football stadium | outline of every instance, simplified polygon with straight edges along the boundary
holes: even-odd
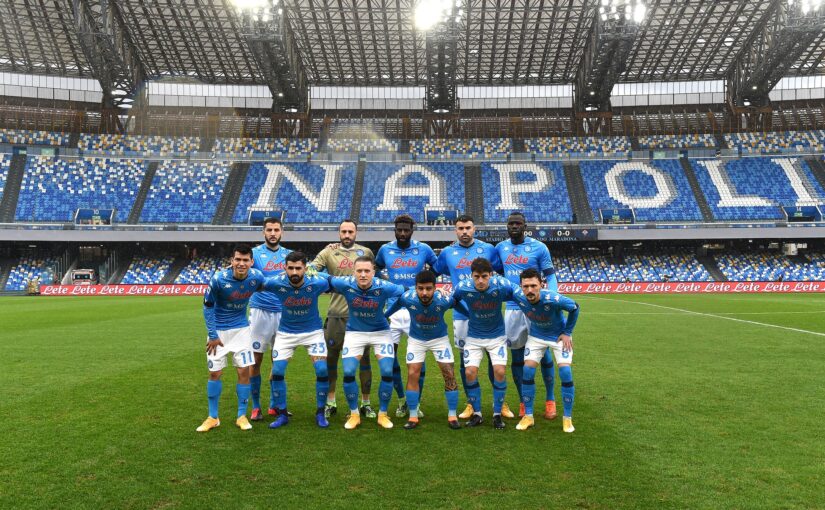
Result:
[[[0,508],[589,508],[825,508],[825,393],[825,0],[8,0],[0,3],[0,336],[6,359],[0,374]]]

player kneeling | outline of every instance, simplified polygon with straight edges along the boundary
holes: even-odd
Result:
[[[572,412],[574,397],[574,389],[571,364],[573,357],[572,333],[579,315],[579,307],[575,301],[553,291],[541,288],[542,283],[541,276],[535,269],[525,269],[520,276],[520,289],[514,293],[514,300],[530,322],[529,336],[525,348],[525,365],[522,382],[522,400],[525,407],[525,415],[516,427],[519,430],[526,430],[534,426],[533,409],[535,393],[535,372],[547,349],[551,349],[557,364],[562,385],[563,409],[563,431],[571,433],[575,430],[572,423]],[[567,311],[567,318],[564,317],[563,311]]]
[[[465,314],[469,313],[463,303],[456,303],[452,297],[446,297],[436,291],[436,276],[432,271],[424,270],[415,277],[415,290],[406,291],[384,314],[388,318],[402,308],[409,310],[410,322],[406,357],[408,376],[406,390],[406,398],[409,410],[409,422],[403,427],[409,430],[418,427],[420,389],[419,382],[427,351],[432,352],[441,370],[445,383],[445,393],[448,409],[448,424],[451,429],[461,429],[456,416],[458,400],[457,384],[453,370],[454,360],[444,316],[449,309],[454,307]]]

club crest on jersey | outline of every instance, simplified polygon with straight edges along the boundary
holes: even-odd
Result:
[[[208,368],[211,369],[212,369],[214,365],[213,361],[209,360],[211,361],[208,361]]]
[[[307,286],[306,290],[309,292],[313,291],[312,290],[312,286]]]
[[[491,295],[494,297],[497,297],[498,295],[498,291],[493,291]]]
[[[528,252],[529,252],[533,249],[529,246],[527,246],[526,248],[525,246],[525,251]]]
[[[409,307],[411,311],[412,310],[417,310],[417,307],[414,305],[413,305]]]
[[[456,256],[457,256],[459,252],[456,250],[454,250],[452,254]]]
[[[224,286],[224,288],[231,288],[231,284],[229,283],[225,283]]]
[[[260,349],[261,347],[261,343],[257,341],[256,340],[253,344],[253,348],[256,349]]]
[[[356,251],[357,256],[363,256],[365,252],[364,251],[359,249],[359,250]]]
[[[411,252],[415,255],[418,255],[419,254],[419,250],[416,248]]]
[[[380,291],[379,290],[375,290],[373,293],[374,296],[378,296],[380,295]]]
[[[277,359],[278,355],[278,351],[277,350],[273,350],[272,352],[272,356],[273,360]]]
[[[476,249],[477,253],[482,254],[484,250],[480,247]]]
[[[254,287],[258,283],[254,279],[250,281],[250,285]]]

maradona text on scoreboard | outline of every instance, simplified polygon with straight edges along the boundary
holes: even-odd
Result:
[[[598,239],[598,231],[594,228],[551,227],[538,227],[527,231],[525,234],[538,240],[546,242],[563,242],[594,241]],[[506,228],[488,228],[476,230],[476,237],[493,244],[510,238]]]

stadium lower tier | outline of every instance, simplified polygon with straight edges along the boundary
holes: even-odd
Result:
[[[737,282],[768,281],[825,281],[825,251],[809,251],[799,255],[787,256],[775,251],[725,251],[699,260],[689,248],[669,248],[650,253],[630,252],[615,256],[604,250],[571,253],[567,251],[554,254],[553,260],[559,282],[577,283],[678,282],[710,282],[719,280]],[[172,274],[175,258],[170,255],[137,255],[125,258],[127,266],[121,278],[109,283],[136,284],[158,284],[165,282],[180,284],[206,284],[215,271],[228,265],[229,258],[225,255],[194,255],[185,264],[177,266],[177,274]],[[57,273],[56,258],[26,255],[12,263],[4,291],[24,291],[31,280],[47,283],[61,280],[64,275]]]
[[[820,161],[789,157],[756,157],[731,160],[711,159],[688,160],[547,162],[501,163],[418,162],[408,163],[321,163],[269,162],[235,163],[220,161],[166,160],[157,164],[134,158],[66,158],[47,156],[28,156],[14,216],[20,222],[71,222],[78,208],[115,209],[114,221],[125,222],[131,215],[143,223],[211,224],[221,209],[231,223],[246,224],[252,211],[284,211],[287,223],[335,223],[348,216],[362,223],[390,223],[396,215],[409,212],[418,223],[425,223],[426,211],[465,211],[474,204],[483,214],[477,223],[503,223],[512,210],[524,211],[529,223],[573,223],[575,209],[589,210],[598,223],[601,210],[632,209],[637,222],[677,222],[785,220],[784,207],[818,206],[825,203],[825,167]],[[10,169],[7,156],[0,159],[0,190]]]

